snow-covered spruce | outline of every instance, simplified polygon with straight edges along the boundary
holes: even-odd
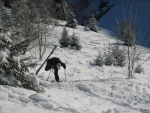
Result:
[[[76,17],[70,17],[67,21],[66,27],[67,25],[67,27],[76,28],[77,24],[78,26],[78,21],[74,18]]]
[[[97,32],[99,31],[99,29],[97,25],[97,21],[94,16],[94,15],[93,13],[89,19],[88,23],[85,28],[85,30],[91,30]]]
[[[0,72],[0,84],[15,86],[23,87],[26,88],[38,91],[45,91],[41,88],[39,88],[40,84],[38,83],[36,78],[30,77],[30,78],[34,78],[32,80],[30,79],[29,81],[29,77],[29,76],[24,75],[28,72],[29,72],[29,67],[31,68],[35,67],[35,63],[34,63],[29,59],[20,59],[18,55],[18,52],[23,51],[24,48],[17,49],[15,45],[11,40],[11,35],[9,31],[9,36],[7,32],[3,34],[1,30],[0,39]]]

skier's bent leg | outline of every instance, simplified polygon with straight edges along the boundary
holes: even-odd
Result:
[[[59,81],[58,69],[56,67],[54,70],[55,79],[58,83]]]

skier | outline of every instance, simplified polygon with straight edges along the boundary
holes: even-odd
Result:
[[[65,70],[66,68],[65,62],[64,64],[60,59],[56,57],[52,57],[52,58],[47,60],[47,65],[46,63],[45,71],[47,71],[51,69],[54,69],[55,80],[58,82],[59,82],[59,78],[58,71],[62,65]]]

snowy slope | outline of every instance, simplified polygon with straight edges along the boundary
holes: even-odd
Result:
[[[62,61],[66,63],[67,68],[64,74],[63,67],[59,72],[61,82],[57,84],[54,79],[53,73],[50,73],[49,81],[46,80],[49,74],[49,72],[44,71],[44,66],[41,70],[38,75],[40,82],[45,85],[45,93],[38,93],[33,91],[20,88],[16,88],[7,86],[0,86],[0,113],[33,113],[31,112],[38,113],[150,113],[150,66],[149,68],[150,60],[150,50],[145,48],[140,47],[141,53],[139,57],[141,63],[142,63],[145,70],[144,74],[135,74],[134,78],[130,80],[126,78],[125,71],[125,67],[123,68],[111,66],[104,66],[100,67],[91,65],[96,56],[99,51],[103,52],[107,51],[109,44],[113,44],[117,41],[112,37],[110,32],[102,28],[99,34],[91,31],[84,31],[82,26],[78,26],[78,28],[76,29],[67,28],[70,35],[74,32],[80,37],[80,41],[83,48],[79,51],[73,49],[65,48],[57,48],[52,56],[59,57]],[[55,28],[57,38],[55,38],[56,42],[55,44],[58,44],[58,40],[60,36],[64,22],[62,25]],[[39,62],[39,64],[35,70],[39,68],[40,65],[48,55],[54,47],[50,46],[42,61]],[[65,83],[65,73],[67,77],[67,81]]]

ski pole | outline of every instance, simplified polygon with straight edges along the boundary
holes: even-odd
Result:
[[[57,45],[55,45],[54,49],[53,49],[46,59],[36,72],[36,76],[41,69],[48,59],[53,53],[54,51],[57,47]]]
[[[47,80],[47,82],[50,76],[51,70],[50,68],[49,74]]]
[[[65,80],[66,83],[66,72],[64,68]]]

